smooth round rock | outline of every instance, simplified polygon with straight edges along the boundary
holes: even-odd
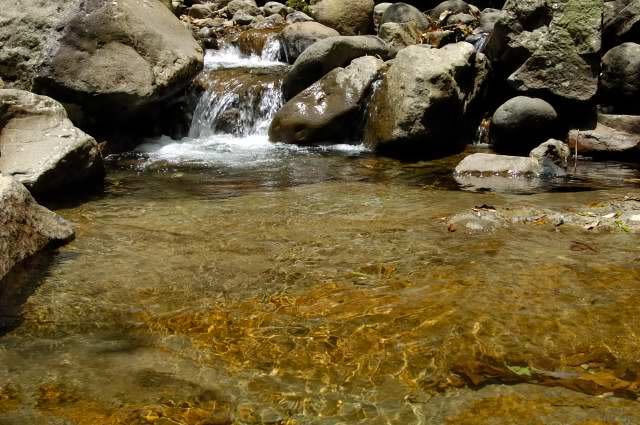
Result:
[[[491,128],[491,137],[495,152],[517,155],[528,155],[532,149],[554,136],[557,130],[558,116],[552,105],[542,99],[520,96],[509,100],[497,109],[493,116]]]

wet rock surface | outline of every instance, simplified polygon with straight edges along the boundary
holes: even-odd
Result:
[[[363,104],[373,83],[378,77],[385,66],[383,61],[374,57],[368,56],[355,59],[345,68],[335,68],[317,82],[297,95],[284,105],[275,116],[269,131],[270,139],[277,142],[304,144],[326,144],[346,141],[353,143],[361,138],[360,129],[352,124],[362,121]],[[350,132],[344,129],[352,127]]]

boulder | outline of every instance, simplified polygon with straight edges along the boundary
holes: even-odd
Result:
[[[619,0],[606,3],[611,5],[610,14],[605,15],[603,31],[603,40],[606,46],[614,46],[626,41],[640,41],[640,0],[627,0],[621,1]]]
[[[640,116],[636,115],[625,115],[605,114],[599,113],[597,122],[605,126],[632,134],[640,135]]]
[[[521,155],[527,155],[533,148],[556,134],[558,130],[558,116],[554,108],[547,102],[541,99],[520,96],[509,100],[498,108],[493,116],[490,132],[494,150],[501,153]]]
[[[382,19],[384,14],[389,7],[392,6],[392,3],[379,3],[381,4],[377,4],[374,8],[373,17],[374,30],[377,34],[381,25]]]
[[[260,14],[260,10],[256,4],[255,0],[232,0],[226,6],[228,16],[235,16],[238,12],[242,12],[247,15],[256,16]]]
[[[291,24],[285,27],[281,34],[283,45],[287,60],[293,64],[299,56],[309,47],[316,42],[326,38],[339,36],[339,33],[335,30],[319,23],[311,21],[312,22],[303,22]]]
[[[559,102],[573,104],[591,102],[597,91],[598,68],[592,66],[601,49],[601,34],[602,18],[604,7],[603,0],[556,0],[551,3],[540,0],[508,0],[504,7],[504,16],[498,20],[487,45],[486,52],[499,74],[503,74],[515,90],[525,93],[534,93],[538,96],[555,99]]]
[[[600,91],[603,102],[608,104],[614,106],[617,112],[640,112],[640,106],[637,101],[640,95],[640,44],[628,42],[616,47],[608,51],[602,58],[602,72],[600,80]]]
[[[372,21],[374,6],[374,0],[351,0],[347,1],[341,0],[317,0],[311,7],[311,12],[313,16],[317,21],[334,29],[343,35],[353,35],[368,34],[372,27]]]
[[[286,13],[288,9],[286,5],[273,1],[268,1],[263,7],[264,14],[267,16],[276,15],[286,16]]]
[[[474,27],[478,22],[477,18],[470,14],[462,13],[454,14],[447,17],[445,21],[447,26],[448,25]]]
[[[466,14],[470,12],[470,5],[466,2],[462,0],[447,0],[442,2],[432,9],[429,13],[430,17],[435,20],[439,20],[444,13],[448,13],[452,15],[457,14]]]
[[[354,59],[350,65],[345,68],[338,67],[334,69],[317,82],[294,97],[276,114],[270,128],[270,139],[279,142],[301,144],[305,145],[332,142],[352,141],[351,137],[356,136],[355,131],[348,130],[360,130],[352,123],[360,122],[363,103],[367,96],[372,83],[378,76],[385,64],[382,60],[369,56]]]
[[[30,189],[35,196],[42,197],[71,192],[102,179],[104,175],[104,169],[98,145],[94,139],[74,126],[68,118],[65,110],[62,105],[50,98],[19,90],[6,89],[0,91],[0,123],[4,123],[4,127],[0,129],[0,172],[6,176],[12,176]]]
[[[379,37],[391,46],[395,48],[401,49],[410,45],[418,44],[421,39],[421,35],[414,22],[400,23],[389,22],[380,26],[379,31]]]
[[[400,51],[391,64],[380,86],[373,95],[365,127],[364,142],[370,147],[384,153],[418,155],[438,155],[458,150],[467,131],[475,125],[478,102],[484,94],[488,72],[487,63],[483,55],[478,55],[471,44],[462,42],[435,49],[424,46],[410,46]]]
[[[48,246],[54,246],[68,242],[74,238],[74,231],[71,225],[56,214],[37,204],[33,197],[24,186],[11,177],[0,175],[0,281],[15,265]]]
[[[256,16],[250,14],[243,10],[240,10],[233,15],[232,20],[233,23],[238,26],[245,26],[250,25],[256,22],[257,22],[257,20]]]
[[[483,10],[479,18],[479,23],[478,27],[473,31],[476,33],[492,33],[497,22],[505,16],[505,12],[501,10],[488,8]]]
[[[94,0],[56,0],[37,2],[20,0],[8,13],[9,19],[1,18],[0,35],[0,75],[11,82],[10,86],[49,95],[60,101],[79,105],[82,109],[91,112],[97,120],[111,121],[137,111],[153,102],[163,99],[186,87],[203,66],[203,52],[188,29],[158,0],[141,1],[135,0],[102,1]]]
[[[212,17],[214,12],[208,4],[194,4],[189,8],[188,12],[188,16],[192,18],[199,19],[206,19]]]
[[[287,101],[315,82],[334,68],[347,66],[352,60],[362,56],[378,56],[385,60],[389,59],[394,52],[390,46],[378,37],[372,36],[340,36],[323,39],[313,44],[300,55],[285,78],[283,85],[283,95]]]
[[[294,23],[305,22],[314,21],[314,19],[308,15],[302,12],[298,11],[294,11],[286,16],[286,23],[290,24]]]
[[[414,22],[417,27],[421,32],[429,28],[429,21],[423,13],[415,7],[405,3],[399,2],[401,3],[395,3],[387,8],[381,20],[380,24],[389,23],[389,22],[402,23]]]
[[[626,131],[615,129],[602,124],[598,123],[597,128],[590,130],[573,130],[569,132],[569,146],[573,149],[577,149],[579,155],[605,159],[616,159],[626,161],[640,161],[640,134],[636,133],[630,133]]]

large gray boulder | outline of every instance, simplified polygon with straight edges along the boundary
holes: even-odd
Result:
[[[0,122],[5,124],[0,130],[0,172],[6,176],[12,176],[26,186],[38,197],[45,197],[64,192],[69,193],[101,180],[104,175],[104,168],[97,142],[90,136],[75,127],[67,117],[66,111],[61,104],[50,98],[19,90],[0,90]]]
[[[0,175],[0,280],[18,263],[48,246],[65,243],[73,239],[74,231],[71,225],[56,214],[37,204],[33,197],[24,186],[11,177]]]
[[[440,49],[434,49],[424,46],[410,46],[400,51],[391,64],[380,86],[374,94],[365,126],[364,142],[369,146],[384,153],[397,154],[417,154],[434,155],[446,153],[459,149],[467,126],[473,126],[477,104],[484,92],[488,71],[487,63],[483,55],[478,55],[471,44],[463,42],[448,45]]]
[[[372,18],[373,20],[374,0],[314,0],[310,8],[312,15],[317,21],[334,29],[343,35],[355,35],[368,34],[373,26]]]
[[[54,0],[43,2],[19,0],[10,7],[5,7],[0,18],[0,74],[13,87],[49,95],[63,102],[79,105],[99,119],[105,120],[120,117],[173,94],[187,85],[203,66],[203,52],[187,28],[159,0],[123,0],[113,1],[91,0]]]
[[[352,60],[362,56],[378,56],[385,60],[390,58],[394,52],[390,46],[378,37],[372,36],[340,36],[323,39],[313,44],[300,55],[285,78],[283,85],[283,92],[285,99],[289,100],[321,78],[334,68],[347,66]]]
[[[380,22],[380,25],[391,22],[398,23],[406,23],[413,22],[419,30],[426,30],[429,26],[429,22],[425,15],[420,10],[413,6],[405,3],[399,2],[387,7]]]
[[[353,141],[348,138],[356,135],[357,126],[352,123],[361,121],[361,114],[363,103],[373,82],[378,76],[384,66],[384,61],[371,56],[365,56],[354,60],[347,68],[336,68],[331,71],[320,80],[290,100],[275,116],[269,131],[271,140],[278,142],[301,144],[306,145],[332,142]]]
[[[523,93],[533,93],[558,100],[563,103],[579,103],[590,102],[597,92],[598,70],[592,66],[601,50],[601,31],[604,6],[603,0],[585,0],[578,2],[574,0],[508,0],[504,7],[505,16],[498,20],[487,45],[486,52],[497,71],[507,77],[510,85],[515,89]]]
[[[498,108],[492,117],[491,136],[494,149],[498,152],[521,155],[527,155],[533,148],[556,134],[558,125],[558,115],[552,105],[541,99],[522,96],[518,96],[509,100]]]
[[[604,102],[615,107],[618,112],[640,112],[640,106],[638,101],[640,94],[640,44],[628,42],[620,45],[608,51],[602,58],[602,72],[600,82],[600,88],[602,97]]]
[[[341,35],[335,30],[317,22],[311,21],[309,22],[301,22],[287,25],[281,33],[281,38],[286,56],[287,61],[294,63],[299,56],[309,47],[317,41],[327,38]]]

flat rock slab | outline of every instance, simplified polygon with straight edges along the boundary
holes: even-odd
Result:
[[[0,175],[0,280],[4,277],[16,264],[48,246],[68,242],[74,238],[74,230],[69,223],[56,214],[38,204],[24,186],[12,178]]]

